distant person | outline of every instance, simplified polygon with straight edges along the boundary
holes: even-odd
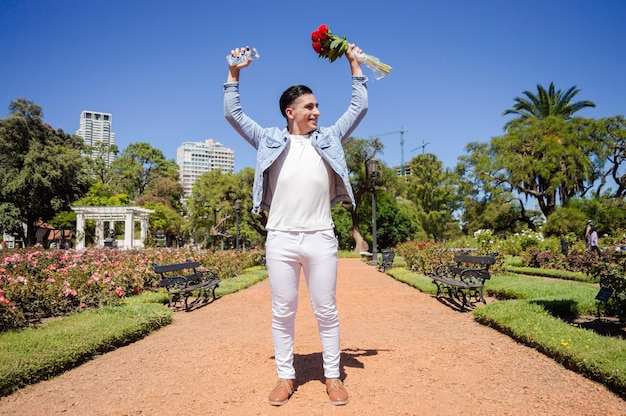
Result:
[[[598,234],[597,230],[594,226],[591,232],[589,242],[590,246],[590,250],[599,255],[601,251],[598,245]]]
[[[594,225],[592,220],[588,220],[585,229],[584,233],[584,237],[585,247],[586,251],[590,251],[591,247],[590,241],[591,235],[591,233],[593,229],[593,225]]]
[[[311,89],[303,85],[295,85],[285,90],[279,100],[279,107],[287,127],[262,127],[244,113],[240,101],[240,71],[251,64],[251,59],[230,67],[224,88],[224,109],[226,119],[239,134],[257,150],[256,170],[253,188],[253,212],[268,211],[266,246],[266,261],[272,298],[272,331],[278,380],[272,389],[268,398],[271,405],[279,406],[287,403],[293,392],[296,373],[294,366],[294,326],[297,309],[300,272],[303,271],[322,344],[322,359],[327,394],[333,406],[348,404],[348,394],[340,377],[340,336],[336,294],[338,254],[338,243],[333,230],[331,207],[340,200],[355,204],[342,145],[366,114],[368,105],[367,79],[363,74],[357,55],[363,51],[352,43],[345,54],[351,71],[351,79],[345,79],[352,84],[352,99],[346,112],[330,127],[319,127],[320,110]],[[232,57],[244,56],[249,47],[231,50]],[[282,71],[290,72],[291,68],[283,66]]]

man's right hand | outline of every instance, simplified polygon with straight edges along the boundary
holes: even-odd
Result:
[[[229,65],[229,72],[227,82],[239,82],[239,73],[242,68],[249,66],[253,59],[248,55],[246,60],[233,66]],[[247,46],[246,47],[238,48],[231,50],[231,56],[236,57],[244,56],[248,51],[249,53],[251,47]]]

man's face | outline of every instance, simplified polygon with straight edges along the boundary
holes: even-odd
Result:
[[[302,135],[307,134],[316,129],[317,129],[317,124],[320,113],[318,107],[319,106],[313,94],[304,94],[292,102],[292,104],[284,111],[290,122],[290,133]]]

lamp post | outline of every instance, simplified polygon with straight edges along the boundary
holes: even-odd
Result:
[[[371,191],[372,195],[372,256],[373,258],[371,264],[375,266],[378,264],[377,257],[377,240],[376,217],[376,199],[375,186],[378,170],[378,160],[374,158],[370,158],[366,163],[366,172],[370,178]]]
[[[240,247],[240,234],[239,221],[239,217],[241,209],[241,202],[238,198],[235,202],[236,223],[236,240],[235,247],[236,251],[239,251]]]

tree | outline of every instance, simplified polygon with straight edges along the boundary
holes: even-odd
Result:
[[[600,197],[602,198],[573,198],[566,204],[556,210],[549,218],[544,230],[547,235],[575,234],[581,240],[584,228],[588,219],[593,220],[597,228],[600,235],[611,235],[618,240],[622,239],[626,230],[626,201],[621,198]]]
[[[109,165],[109,158],[110,154],[117,155],[119,151],[116,145],[103,142],[96,142],[94,146],[86,149],[86,153],[92,155],[88,160],[88,170],[92,178],[99,181],[104,184],[111,184],[111,179],[112,171]]]
[[[258,214],[252,214],[252,191],[255,173],[255,170],[251,168],[245,168],[236,175],[238,179],[239,189],[241,190],[240,199],[242,205],[241,210],[241,223],[240,232],[244,243],[247,241],[250,246],[260,246],[264,244],[266,233],[265,226],[267,223],[267,213],[262,211]]]
[[[411,175],[408,175],[406,197],[416,205],[421,223],[421,227],[437,242],[459,231],[459,225],[453,215],[461,206],[461,196],[458,190],[459,179],[452,170],[443,168],[443,164],[432,154],[423,154],[415,157],[410,161]]]
[[[114,186],[117,187],[119,192],[125,192],[133,199],[142,196],[150,187],[155,186],[157,179],[163,177],[167,177],[178,180],[178,166],[174,160],[166,160],[161,150],[153,148],[149,143],[141,142],[137,143],[131,143],[127,148],[123,150],[118,158],[114,160],[111,167],[114,180]]]
[[[0,120],[0,192],[0,221],[4,226],[6,231],[18,233],[28,245],[36,243],[36,225],[38,221],[50,221],[56,213],[70,209],[69,205],[86,192],[90,182],[85,172],[86,160],[81,154],[82,139],[69,135],[59,129],[55,131],[50,125],[43,123],[43,113],[41,107],[21,97],[10,104],[10,117]],[[26,233],[20,225],[22,221],[26,224]]]
[[[111,186],[98,181],[95,181],[90,187],[86,195],[78,200],[73,204],[76,206],[128,206],[131,202],[129,196],[124,193],[116,194]]]
[[[489,171],[491,167],[491,160],[487,143],[470,143],[466,148],[469,155],[460,156],[455,172],[460,179],[459,193],[463,199],[463,212],[461,216],[464,234],[472,235],[476,231],[480,229],[491,229],[499,236],[521,231],[524,227],[535,230],[537,212],[526,210],[522,200],[511,191],[511,187],[504,184],[495,182]]]
[[[405,204],[401,204],[393,194],[380,189],[376,195],[377,245],[379,249],[384,248],[391,248],[416,236],[420,229],[419,223],[410,217],[410,211]],[[371,218],[371,199],[366,198],[359,207],[359,217]],[[371,222],[363,222],[364,226],[362,227],[363,235],[371,236]]]
[[[225,244],[234,245],[236,208],[235,203],[238,199],[241,203],[240,216],[240,226],[244,235],[249,236],[247,224],[255,224],[251,217],[252,202],[250,196],[252,194],[250,181],[253,176],[252,169],[248,169],[243,173],[237,174],[223,173],[219,170],[211,171],[202,175],[194,184],[193,191],[188,201],[188,209],[190,216],[190,226],[195,234],[193,238],[197,241],[204,241],[204,245],[216,248],[219,239],[221,248],[224,248]],[[256,228],[260,236],[265,237],[265,228]],[[250,244],[257,244],[259,239],[254,239]]]
[[[516,103],[513,107],[504,111],[503,115],[513,114],[520,115],[519,120],[524,121],[535,119],[542,119],[552,116],[567,119],[571,118],[573,114],[587,107],[595,107],[595,103],[587,100],[572,103],[571,101],[580,91],[575,85],[564,93],[560,90],[556,90],[553,81],[549,87],[548,91],[538,83],[537,88],[538,92],[537,95],[525,90],[523,93],[527,98],[516,97],[514,100]],[[513,122],[512,120],[505,125],[505,130],[511,126]]]
[[[463,204],[464,210],[462,217],[463,223],[463,230],[465,234],[471,235],[476,231],[480,229],[489,229],[499,236],[504,236],[527,229],[535,231],[542,221],[540,218],[540,212],[526,209],[522,200],[505,191],[483,194],[471,196],[466,196]]]
[[[149,203],[157,204],[161,204],[179,212],[183,211],[183,207],[181,201],[184,192],[182,184],[174,178],[166,176],[161,177],[156,177],[142,195],[135,198],[135,203],[141,206],[145,206]]]
[[[579,118],[568,120],[559,117],[551,116],[543,119],[516,120],[503,136],[492,138],[489,144],[485,145],[471,143],[465,148],[472,152],[471,156],[464,159],[467,169],[477,174],[482,182],[488,182],[494,187],[499,187],[515,195],[536,199],[542,213],[547,217],[552,213],[559,203],[564,203],[572,197],[584,195],[593,185],[600,175],[599,169],[602,164],[598,157],[603,144],[592,136],[594,120]]]
[[[383,149],[383,145],[377,137],[371,140],[358,139],[350,137],[343,143],[346,161],[350,176],[350,180],[354,195],[356,206],[352,207],[345,203],[344,207],[351,213],[352,225],[352,236],[355,243],[354,252],[367,251],[368,247],[363,238],[359,228],[361,220],[358,214],[358,208],[364,195],[370,191],[371,185],[371,181],[367,176],[365,169],[365,163]]]
[[[616,185],[611,196],[614,198],[624,198],[626,195],[626,174],[624,171],[624,165],[626,161],[626,119],[622,116],[616,116],[598,120],[592,134],[597,141],[603,145],[601,149],[600,159],[606,162],[603,166],[609,165],[601,175],[599,183],[594,194],[596,198],[600,197],[603,189],[607,184],[607,179],[613,179]]]
[[[182,238],[184,225],[184,218],[180,212],[168,205],[158,202],[151,201],[144,204],[145,207],[154,211],[154,212],[149,215],[150,238],[154,238],[155,243],[159,234],[163,234],[165,238],[167,247],[175,246],[174,242],[178,241]]]

